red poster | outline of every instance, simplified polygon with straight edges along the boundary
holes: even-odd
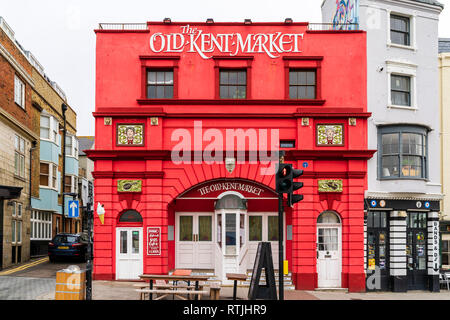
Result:
[[[159,227],[148,227],[147,230],[147,237],[148,235],[147,244],[148,246],[147,251],[147,255],[160,255],[161,253],[161,228]]]

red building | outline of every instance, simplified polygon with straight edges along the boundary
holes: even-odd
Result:
[[[272,241],[275,268],[278,268],[278,205],[273,170],[268,170],[278,159],[265,150],[286,150],[285,161],[304,170],[302,192],[304,199],[292,208],[286,207],[284,217],[285,255],[295,288],[342,287],[354,291],[365,291],[364,254],[364,191],[366,187],[366,162],[375,152],[367,149],[366,70],[366,34],[361,31],[315,31],[306,23],[195,23],[150,22],[127,31],[127,25],[109,29],[103,24],[96,32],[96,149],[84,151],[95,161],[95,206],[103,206],[104,216],[95,220],[94,275],[95,279],[134,279],[141,273],[167,273],[176,268],[208,270],[221,279],[226,272],[245,272],[253,266],[258,241]]]

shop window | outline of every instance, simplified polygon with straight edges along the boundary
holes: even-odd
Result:
[[[226,69],[224,70],[220,70],[219,84],[220,90],[220,99],[247,99],[247,70],[230,70]]]
[[[450,267],[450,240],[442,240],[441,255],[441,262],[442,266],[449,267]]]
[[[388,213],[384,211],[369,211],[367,214],[367,270],[374,270],[378,266],[381,271],[386,270],[387,266],[387,246],[388,242],[387,239],[388,235],[387,220]]]
[[[382,179],[423,179],[427,178],[427,132],[424,127],[384,127],[379,130],[379,177]]]
[[[409,76],[391,74],[391,104],[398,106],[411,106],[411,77]]]
[[[294,70],[289,70],[289,99],[316,99],[316,70]]]
[[[410,44],[410,18],[393,14],[391,14],[390,19],[390,33],[391,43],[407,46],[411,45]]]
[[[249,241],[262,241],[262,216],[249,216]]]
[[[170,99],[174,97],[174,77],[173,70],[147,70],[147,98],[152,99]]]

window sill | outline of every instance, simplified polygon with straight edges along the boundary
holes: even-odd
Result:
[[[427,182],[430,180],[426,178],[421,178],[403,177],[394,177],[390,178],[384,177],[382,178],[378,178],[379,181],[388,181],[409,180],[422,181]]]
[[[26,111],[25,107],[21,105],[15,101],[15,104],[19,107],[25,112],[26,112]]]
[[[387,108],[390,109],[400,109],[413,111],[417,111],[418,109],[417,107],[409,106],[392,105],[387,105]]]
[[[387,45],[387,47],[391,47],[403,49],[410,50],[416,52],[417,50],[417,48],[412,46],[408,46],[399,44],[395,44],[395,43],[388,42]]]
[[[317,99],[306,100],[300,99],[301,100],[293,99],[137,99],[137,103],[140,105],[159,105],[163,104],[172,105],[240,105],[238,104],[247,105],[324,105],[326,101]]]
[[[25,177],[22,177],[18,175],[14,174],[14,178],[23,181],[21,182],[26,182],[27,181]]]
[[[47,186],[40,185],[39,188],[51,190],[57,192],[59,191],[55,188],[54,188]]]

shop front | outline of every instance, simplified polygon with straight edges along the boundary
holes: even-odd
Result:
[[[283,215],[283,256],[296,289],[312,290],[319,288],[348,288],[350,292],[365,291],[364,252],[364,191],[367,187],[367,162],[375,151],[367,149],[367,119],[372,115],[366,111],[366,39],[363,31],[311,31],[307,23],[202,23],[150,22],[139,29],[97,29],[97,34],[96,140],[95,149],[84,151],[95,162],[95,199],[96,217],[94,224],[94,279],[137,279],[141,273],[166,274],[175,269],[189,269],[224,279],[225,273],[248,273],[253,267],[258,244],[262,241],[271,243],[274,266],[278,270],[278,200],[275,191],[275,167],[280,149],[285,151],[285,162],[305,171],[302,176],[304,200],[291,207],[285,205]],[[338,84],[345,80],[353,90],[342,90]]]
[[[366,229],[366,260],[367,290],[374,290],[404,292],[411,290],[422,290],[439,291],[440,246],[439,225],[439,218],[440,202],[436,200],[412,199],[404,200],[382,199],[366,199],[366,217],[365,221]]]

